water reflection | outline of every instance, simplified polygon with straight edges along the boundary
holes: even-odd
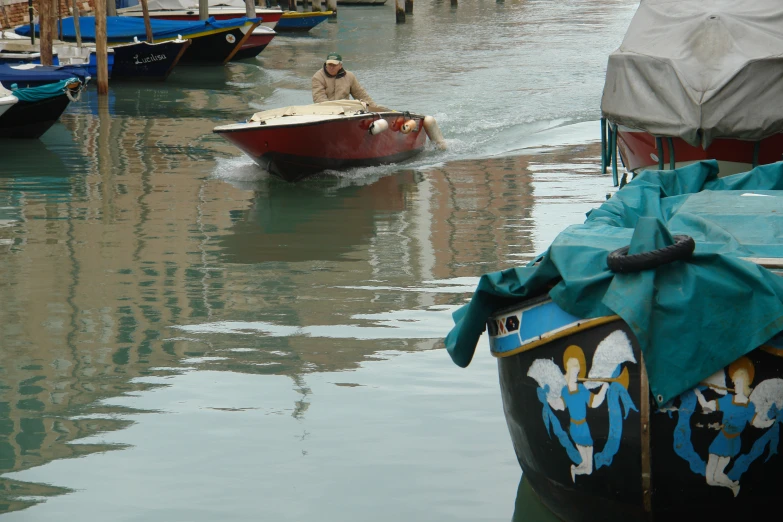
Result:
[[[194,427],[158,414],[144,438],[136,433],[138,412],[161,409],[159,387],[171,393],[173,403],[224,382],[220,413],[237,413],[248,404],[236,394],[235,379],[266,408],[260,388],[273,387],[274,412],[288,422],[273,441],[284,453],[301,455],[301,447],[290,444],[290,427],[315,419],[330,421],[348,398],[361,407],[365,395],[343,393],[354,388],[373,395],[378,381],[395,381],[371,417],[379,439],[402,419],[411,430],[401,442],[426,453],[441,451],[445,463],[458,452],[433,436],[422,446],[417,422],[430,419],[438,394],[465,395],[459,374],[443,353],[431,354],[451,325],[450,315],[480,274],[522,264],[544,248],[549,233],[581,219],[609,182],[598,174],[599,145],[541,148],[534,155],[451,161],[434,167],[420,164],[326,176],[292,186],[263,175],[233,147],[211,133],[215,125],[244,118],[257,109],[309,101],[309,78],[339,37],[343,52],[375,98],[416,104],[449,114],[441,128],[468,144],[490,141],[505,151],[498,136],[530,118],[590,119],[598,109],[574,106],[582,96],[593,104],[595,92],[567,75],[559,79],[557,98],[546,88],[520,84],[515,68],[502,69],[515,79],[504,83],[480,68],[467,70],[461,57],[481,53],[474,44],[479,37],[488,50],[479,58],[517,64],[545,62],[550,75],[569,68],[563,38],[545,46],[525,43],[522,55],[510,57],[522,29],[532,42],[539,27],[499,12],[522,2],[507,2],[505,6],[468,2],[446,15],[428,3],[403,27],[387,22],[368,25],[361,10],[307,38],[277,39],[257,59],[221,68],[178,68],[163,86],[114,84],[111,97],[99,101],[91,88],[41,140],[0,145],[0,473],[38,469],[40,485],[0,477],[0,512],[21,509],[78,482],[79,462],[69,459],[71,473],[61,477],[43,464],[98,452],[127,457],[122,441],[159,443],[144,462],[151,466],[169,453],[165,444],[188,440]],[[345,469],[345,454],[365,478],[368,511],[378,505],[371,488],[374,469],[362,467],[366,455],[383,456],[371,440],[360,453],[345,442],[342,422],[335,422],[327,446],[334,469]],[[323,372],[351,372],[372,360],[392,357],[432,355],[424,371],[418,358],[404,370],[381,368],[359,386],[356,375],[334,375],[328,385],[318,381]],[[568,35],[575,2],[544,2],[557,16],[538,11],[544,33]],[[577,25],[586,48],[610,47],[614,20],[596,3],[601,27]],[[242,430],[245,418],[208,417],[202,426]],[[397,416],[385,412],[403,393],[417,393]],[[487,412],[485,399],[495,388],[478,397],[475,410],[497,421],[501,411]],[[471,430],[472,420],[446,414],[456,430]],[[291,477],[309,476],[313,469],[296,461]],[[231,456],[239,461],[258,449],[254,442]],[[432,26],[448,18],[457,30],[434,32]],[[433,68],[447,95],[435,89],[426,72]],[[333,393],[332,405],[319,411],[314,400]],[[408,453],[402,450],[386,466],[393,470]],[[433,502],[428,490],[421,489],[418,506]],[[506,463],[511,444],[503,439],[501,460]],[[426,471],[437,477],[437,467],[414,461]],[[474,387],[497,386],[494,375]],[[182,387],[173,391],[170,383],[182,373]],[[435,57],[416,49],[419,44],[435,49]],[[478,111],[473,100],[482,97],[487,111]],[[185,406],[198,410],[204,405],[195,400]]]
[[[2,285],[0,373],[0,464],[4,472],[26,470],[54,460],[122,448],[111,443],[69,444],[87,436],[124,429],[134,421],[120,405],[106,406],[103,400],[167,384],[138,380],[146,376],[162,376],[179,368],[289,377],[295,397],[289,408],[294,419],[306,419],[313,397],[306,377],[316,372],[352,370],[381,352],[420,352],[440,347],[440,332],[450,329],[450,311],[465,298],[453,290],[453,282],[513,264],[535,254],[534,237],[538,187],[548,165],[577,161],[584,151],[455,163],[425,171],[408,170],[363,180],[326,176],[304,185],[289,185],[263,175],[249,181],[209,175],[216,167],[196,148],[173,150],[165,145],[176,137],[197,139],[200,130],[173,119],[157,121],[114,115],[104,103],[95,114],[70,114],[63,124],[63,137],[72,135],[82,161],[51,176],[36,177],[24,172],[0,177],[0,197],[9,215],[0,231],[0,268],[6,276]],[[18,509],[62,490],[4,481],[5,510]],[[31,144],[41,158],[58,148],[55,142]],[[58,168],[67,161],[56,153],[51,159]]]
[[[541,502],[536,494],[531,488],[529,483],[523,475],[520,480],[515,501],[512,522],[558,522],[561,520],[556,516]]]
[[[406,209],[406,196],[415,185],[415,172],[409,171],[400,174],[384,177],[369,185],[353,185],[340,187],[338,178],[328,177],[303,185],[294,185],[269,177],[257,182],[252,205],[249,209],[233,212],[231,218],[234,224],[229,232],[217,242],[224,250],[224,261],[238,263],[260,263],[268,261],[300,262],[309,260],[336,261],[344,259],[372,239],[377,225],[376,218],[385,214],[399,213]]]

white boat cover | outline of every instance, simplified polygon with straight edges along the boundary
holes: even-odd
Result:
[[[284,107],[255,113],[250,119],[251,122],[262,122],[277,118],[288,116],[339,115],[349,115],[367,111],[366,107],[361,101],[355,100],[334,100],[308,105]]]
[[[783,2],[778,0],[642,0],[621,45],[609,58],[601,105],[602,113],[610,122],[645,131],[656,136],[680,137],[691,145],[706,147],[717,137],[756,141],[783,131]]]

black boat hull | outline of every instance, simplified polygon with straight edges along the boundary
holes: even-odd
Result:
[[[229,30],[217,32],[191,39],[191,44],[185,51],[180,59],[179,63],[191,65],[206,64],[224,64],[230,61],[241,48],[241,46],[248,37],[257,24],[250,26],[246,26],[247,33],[243,32],[242,28],[234,28]]]
[[[171,41],[151,44],[144,42],[120,45],[113,47],[114,57],[114,63],[112,73],[112,80],[147,80],[152,79],[165,80],[191,44],[193,40]]]
[[[779,412],[783,402],[783,338],[777,337],[726,367],[693,390],[688,390],[659,409],[650,393],[637,340],[628,326],[617,317],[582,320],[578,326],[553,325],[571,331],[559,334],[553,328],[538,341],[502,352],[496,351],[493,336],[512,336],[524,329],[525,311],[499,313],[487,324],[493,353],[497,356],[503,406],[515,453],[525,476],[541,501],[555,514],[566,522],[658,520],[739,520],[752,512],[777,509],[783,458],[776,452],[783,418]],[[592,370],[609,360],[615,361],[613,374],[596,377]],[[734,379],[743,368],[751,383],[747,390]],[[580,363],[571,372],[576,383],[560,387],[568,378],[572,358]],[[746,391],[748,395],[737,393],[735,386]],[[607,391],[599,398],[604,381]],[[616,348],[624,343],[623,354]]]
[[[38,139],[57,121],[70,103],[70,99],[66,93],[49,98],[32,102],[20,100],[0,116],[0,138],[27,139]]]

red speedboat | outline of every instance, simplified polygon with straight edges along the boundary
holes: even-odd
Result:
[[[428,134],[439,147],[444,147],[444,142],[433,117],[396,112],[370,113],[360,101],[342,100],[302,106],[289,107],[256,113],[247,122],[218,126],[213,131],[234,144],[270,173],[288,181],[293,182],[322,171],[388,164],[405,160],[423,151]]]
[[[783,106],[779,103],[783,90],[779,77],[783,40],[775,19],[783,14],[783,7],[773,0],[766,0],[750,3],[734,3],[717,0],[694,0],[680,3],[675,9],[667,0],[648,0],[641,3],[619,48],[609,56],[601,106],[602,116],[603,166],[611,166],[618,186],[617,150],[626,169],[633,175],[644,169],[672,169],[705,159],[718,159],[721,176],[747,171],[758,165],[780,161],[783,154]]]

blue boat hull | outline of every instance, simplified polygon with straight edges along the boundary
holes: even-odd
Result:
[[[76,71],[80,71],[80,76],[86,76],[97,77],[97,57],[95,52],[90,53],[89,62],[85,64],[62,64],[56,52],[53,57],[53,66],[57,66],[66,67],[71,70]],[[41,64],[39,53],[30,53],[25,57],[18,56],[25,53],[15,53],[14,57],[3,56],[4,53],[0,53],[0,64],[7,64],[11,65],[28,63],[35,64]],[[111,78],[113,73],[114,57],[113,53],[108,53],[107,56],[109,78]]]
[[[85,83],[88,76],[85,69],[81,67],[59,66],[39,66],[33,69],[19,70],[4,64],[0,64],[0,83],[7,89],[11,89],[14,84],[19,88],[36,87],[49,84],[54,83],[74,77]]]
[[[329,18],[329,15],[321,15],[317,16],[288,18],[284,16],[280,19],[275,27],[275,31],[280,32],[306,32]]]

